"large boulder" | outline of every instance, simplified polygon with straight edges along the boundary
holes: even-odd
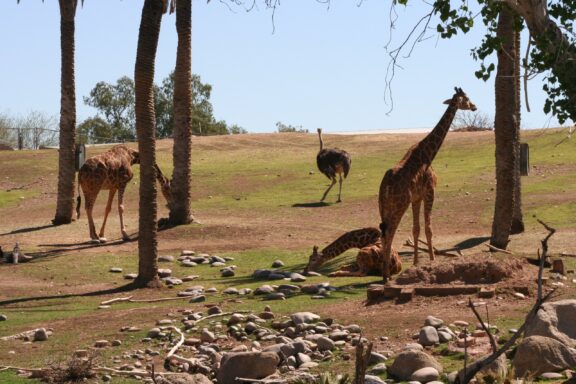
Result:
[[[490,382],[501,383],[505,382],[508,374],[508,361],[505,354],[501,354],[496,360],[484,367],[477,373],[476,377],[480,377],[483,379],[479,382]],[[457,375],[462,383],[464,380],[464,368],[457,373],[458,374],[453,376],[453,380]],[[472,362],[473,363],[468,366],[468,370],[472,369],[484,359],[484,358]],[[449,376],[449,383],[454,381],[450,381],[450,377]]]
[[[276,372],[276,368],[280,362],[280,358],[277,353],[271,352],[239,352],[237,353],[228,353],[223,356],[220,367],[217,374],[217,380],[219,384],[237,384],[242,382],[236,380],[236,377],[254,379],[261,379]]]
[[[571,368],[576,366],[576,350],[567,346],[555,339],[542,336],[531,336],[524,339],[517,348],[512,365],[517,377],[536,376],[546,372],[556,372]]]
[[[388,370],[389,374],[395,378],[402,381],[409,381],[413,373],[421,368],[430,367],[435,368],[440,375],[443,371],[442,367],[433,357],[422,351],[414,350],[404,350],[397,355],[395,360]]]
[[[576,348],[576,313],[576,299],[570,299],[546,303],[542,305],[535,318],[527,324],[525,335],[526,337],[535,335],[544,336],[555,339],[572,348]]]

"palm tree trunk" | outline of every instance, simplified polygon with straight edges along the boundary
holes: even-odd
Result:
[[[58,182],[57,203],[55,216],[52,221],[54,225],[68,224],[72,222],[74,208],[75,174],[75,130],[76,126],[75,71],[74,53],[75,49],[75,14],[78,0],[59,0],[60,7],[61,51],[61,103],[60,120]]]
[[[521,38],[520,31],[515,29],[514,34],[515,47],[516,47],[514,60],[515,68],[516,101],[517,99],[516,108],[516,136],[517,140],[514,146],[515,155],[520,160],[520,133],[521,111],[521,60],[520,56]],[[511,225],[511,234],[518,234],[524,232],[525,228],[523,220],[521,189],[521,177],[520,168],[519,166],[514,169],[514,202],[513,215]],[[516,15],[516,22],[520,18]]]
[[[176,25],[178,36],[178,42],[176,64],[174,76],[174,127],[173,162],[174,168],[171,186],[172,201],[170,207],[169,221],[173,225],[187,224],[193,221],[191,213],[191,145],[192,100],[191,39],[191,15],[192,9],[191,0],[178,0],[176,7]]]
[[[517,104],[517,99],[515,95],[516,85],[514,77],[515,71],[515,61],[514,14],[507,6],[503,6],[499,16],[497,31],[497,36],[504,41],[498,53],[497,75],[495,81],[495,98],[496,103],[495,124],[496,158],[496,194],[495,209],[492,227],[491,245],[503,249],[507,248],[510,232],[514,206],[514,170],[519,167],[519,160],[516,155],[515,144],[518,140]]]
[[[158,270],[157,255],[157,206],[156,171],[154,166],[156,162],[155,153],[155,115],[153,91],[153,85],[156,54],[163,11],[163,0],[145,0],[142,12],[135,68],[135,101],[136,127],[140,158],[140,181],[139,232],[138,242],[139,250],[139,272],[134,284],[140,287],[160,287],[161,284],[157,274]]]

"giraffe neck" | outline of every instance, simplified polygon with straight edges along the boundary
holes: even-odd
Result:
[[[433,130],[422,140],[418,143],[408,155],[405,162],[415,173],[419,170],[421,166],[431,164],[439,150],[445,138],[457,111],[457,98],[453,97],[445,112]]]
[[[381,238],[381,232],[376,228],[364,228],[357,230],[351,231],[344,234],[327,246],[321,251],[323,262],[334,258],[349,249],[354,248],[363,248],[369,245],[375,244]]]

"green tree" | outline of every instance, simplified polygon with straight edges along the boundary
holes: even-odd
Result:
[[[77,128],[77,135],[80,143],[89,143],[93,144],[106,143],[110,142],[115,136],[114,130],[110,124],[100,117],[92,117],[83,121]]]
[[[110,127],[110,131],[111,135],[108,140],[115,141],[130,141],[135,139],[135,133],[134,129],[135,123],[135,112],[134,108],[135,100],[135,85],[133,80],[127,76],[123,76],[116,81],[116,84],[111,84],[104,82],[98,82],[90,92],[89,96],[84,98],[84,103],[97,109],[100,114],[99,118],[105,120]]]

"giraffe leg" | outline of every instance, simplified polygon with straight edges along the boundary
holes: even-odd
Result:
[[[320,201],[323,202],[325,199],[327,195],[332,188],[336,183],[336,179],[334,176],[330,185],[324,193],[323,196]]]
[[[419,259],[419,251],[418,247],[419,243],[420,225],[419,219],[420,213],[421,201],[419,200],[412,203],[413,222],[413,226],[412,230],[413,234],[414,250],[414,255],[413,264],[417,266]]]
[[[123,218],[124,209],[123,200],[124,195],[125,185],[121,186],[120,186],[119,190],[118,201],[118,210],[119,214],[120,222],[122,237],[123,240],[126,241],[130,240],[130,238],[126,231],[126,230]]]
[[[99,234],[100,242],[104,243],[108,240],[105,237],[105,228],[107,221],[108,216],[111,210],[112,204],[113,199],[116,192],[116,189],[112,188],[109,190],[109,194],[104,216],[103,222]]]
[[[341,201],[341,192],[343,179],[342,177],[342,173],[339,173],[339,191],[338,198],[337,202],[340,203]]]
[[[434,201],[434,190],[430,189],[427,193],[425,197],[424,204],[424,209],[425,231],[428,245],[428,249],[430,260],[435,260],[434,249],[432,239],[432,234],[433,236],[431,225],[431,214]]]
[[[383,248],[382,269],[383,280],[385,284],[391,278],[392,245],[395,234],[403,215],[408,207],[409,205],[409,201],[397,205],[397,209],[394,215],[387,220],[389,221],[380,223],[380,227],[382,234],[382,244]]]
[[[96,233],[96,231],[93,216],[93,210],[95,202],[97,196],[97,192],[95,193],[84,193],[85,203],[85,208],[88,220],[89,226],[90,238],[93,243],[100,243],[99,237]]]

